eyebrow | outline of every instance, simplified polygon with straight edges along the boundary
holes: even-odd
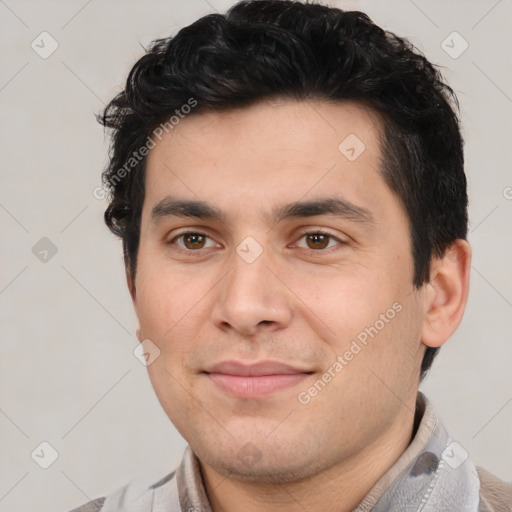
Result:
[[[193,200],[181,200],[168,196],[156,204],[153,208],[151,214],[152,221],[156,222],[162,218],[175,216],[180,217],[214,220],[225,222],[225,215],[221,210],[203,201]]]
[[[344,199],[327,197],[313,200],[293,202],[274,208],[270,217],[274,223],[291,218],[302,218],[325,215],[356,222],[369,223],[375,222],[373,216],[369,210]],[[179,217],[209,220],[215,220],[226,223],[226,215],[218,208],[204,201],[178,199],[168,196],[154,206],[151,213],[152,222],[158,222],[161,218],[172,217]]]
[[[284,205],[274,210],[273,215],[274,222],[290,218],[300,218],[327,215],[356,222],[373,223],[373,217],[371,213],[368,209],[358,206],[344,199],[338,198],[322,198],[313,200],[301,202],[295,202]]]

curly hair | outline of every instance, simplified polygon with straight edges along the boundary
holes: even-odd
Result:
[[[122,239],[126,269],[135,277],[140,233],[140,221],[145,192],[145,157],[156,130],[163,122],[167,130],[172,128],[169,118],[192,109],[191,116],[206,111],[222,111],[244,107],[272,97],[306,100],[313,99],[340,102],[352,101],[364,104],[380,115],[385,127],[381,143],[383,178],[402,204],[408,216],[414,264],[413,286],[418,287],[429,281],[432,256],[441,256],[453,241],[467,238],[467,199],[462,140],[457,113],[458,105],[454,92],[444,81],[439,71],[408,41],[375,25],[365,13],[285,0],[253,0],[237,3],[224,15],[207,15],[181,30],[173,37],[155,40],[129,73],[125,89],[110,102],[98,119],[106,127],[112,129],[109,165],[103,174],[103,181],[110,191],[110,201],[105,213],[105,220],[110,230]],[[421,367],[423,377],[430,367],[438,349],[427,348]]]

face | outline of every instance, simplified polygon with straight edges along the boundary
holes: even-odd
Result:
[[[149,339],[161,353],[148,367],[150,379],[165,412],[204,464],[242,479],[262,480],[298,479],[364,453],[394,433],[414,405],[423,350],[420,339],[424,310],[423,291],[413,288],[413,264],[407,216],[380,174],[380,119],[356,104],[281,101],[264,103],[231,112],[198,114],[184,119],[151,150],[147,162],[146,193],[142,216],[138,264],[132,295],[140,326],[140,340]]]

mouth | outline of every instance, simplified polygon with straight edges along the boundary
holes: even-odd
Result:
[[[218,388],[229,395],[239,398],[263,398],[297,385],[315,372],[306,369],[302,369],[274,361],[263,361],[253,364],[246,364],[236,361],[224,361],[210,367],[204,372],[210,381]]]

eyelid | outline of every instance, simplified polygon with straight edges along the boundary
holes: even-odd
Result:
[[[322,249],[316,249],[318,250],[307,248],[302,248],[307,250],[320,253],[324,252],[328,252],[338,246],[342,245],[346,245],[348,242],[326,230],[322,228],[307,227],[309,228],[302,228],[299,232],[299,236],[294,244],[295,246],[298,241],[302,239],[304,236],[312,234],[319,234],[324,235],[329,237],[337,242],[336,246],[328,248]]]
[[[330,231],[326,228],[318,227],[304,227],[299,230],[300,237],[309,234],[321,234],[329,236],[341,242],[348,243],[348,236],[340,234],[336,234]],[[342,238],[345,237],[346,239]]]
[[[176,241],[182,237],[191,234],[200,235],[212,241],[217,245],[220,246],[213,238],[210,234],[200,229],[193,229],[187,228],[182,231],[177,233],[173,233],[172,239],[166,238],[166,244],[171,244],[176,246],[180,250],[188,253],[199,252],[203,249],[207,249],[212,247],[207,247],[194,250],[192,249],[187,249],[178,245],[177,245]]]

